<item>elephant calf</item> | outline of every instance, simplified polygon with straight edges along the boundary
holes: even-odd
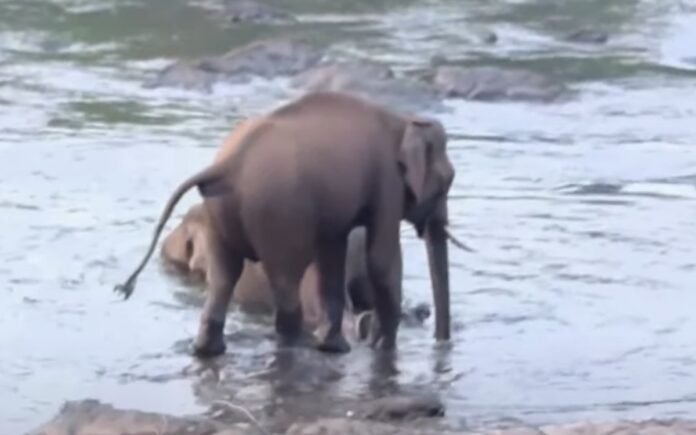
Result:
[[[210,222],[203,204],[196,204],[189,209],[181,221],[164,239],[160,251],[160,255],[166,263],[173,266],[180,272],[208,285],[210,277],[208,271],[212,256],[208,237],[215,237],[210,230]],[[371,308],[370,291],[365,268],[365,233],[363,228],[357,228],[349,235],[346,265],[346,289],[349,295],[343,330],[364,339],[369,325],[362,320],[369,321],[372,316],[365,316]],[[273,295],[270,283],[261,263],[245,260],[242,272],[233,291],[233,299],[244,311],[259,313],[272,313],[274,309]],[[304,275],[300,285],[300,299],[306,326],[311,329],[320,328],[322,320],[322,306],[319,292],[318,271],[315,264],[310,264]]]

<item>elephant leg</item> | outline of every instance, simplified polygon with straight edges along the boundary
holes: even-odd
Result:
[[[390,209],[385,216],[377,216],[376,221],[368,228],[367,237],[367,260],[369,276],[374,290],[374,306],[376,316],[371,317],[372,323],[370,343],[384,350],[392,350],[396,345],[396,338],[401,315],[401,256],[399,226],[399,216],[389,215]]]
[[[338,353],[345,353],[350,351],[350,346],[343,333],[343,320],[346,304],[346,293],[344,287],[347,239],[343,239],[322,243],[318,251],[316,260],[319,272],[319,286],[322,303],[325,313],[325,318],[327,322],[325,334],[320,339],[318,349],[325,352]]]
[[[275,269],[264,264],[273,292],[275,304],[275,328],[280,344],[286,346],[305,346],[314,347],[316,344],[313,336],[304,329],[304,319],[299,289],[304,270],[294,268],[290,270],[283,268]]]
[[[381,290],[381,293],[376,294],[374,299],[375,305],[376,316],[370,314],[361,320],[368,323],[369,333],[369,339],[373,345],[377,345],[384,349],[390,349],[395,346],[396,336],[401,317],[402,297],[402,267],[401,256],[397,255],[389,266],[384,285],[374,287],[375,291]],[[358,325],[360,329],[365,326]]]
[[[345,284],[353,314],[358,314],[372,309],[374,304],[373,299],[374,290],[369,277],[367,268],[366,233],[365,227],[356,227],[349,233],[346,258],[345,275]]]
[[[209,281],[207,295],[200,322],[198,334],[194,344],[194,353],[200,357],[212,357],[224,354],[226,347],[224,341],[224,329],[226,317],[235,286],[241,274],[243,265],[243,257],[236,255],[232,255],[220,242],[210,243],[211,249],[210,261],[208,271]]]

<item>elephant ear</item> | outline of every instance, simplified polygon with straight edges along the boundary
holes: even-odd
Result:
[[[427,175],[428,155],[429,147],[424,129],[431,125],[431,121],[420,119],[410,119],[407,124],[403,135],[400,149],[399,162],[404,170],[406,184],[413,194],[418,203],[423,199]]]

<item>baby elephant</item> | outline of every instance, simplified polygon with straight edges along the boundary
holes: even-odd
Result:
[[[208,270],[212,256],[208,238],[214,236],[210,230],[210,221],[203,204],[196,204],[189,209],[179,224],[165,237],[160,252],[161,257],[179,272],[197,281],[209,284],[210,277]],[[365,338],[371,317],[366,315],[371,307],[369,283],[366,278],[365,247],[365,228],[357,228],[349,234],[348,254],[346,261],[346,289],[349,295],[343,331],[360,339]],[[242,272],[233,292],[233,299],[245,311],[249,312],[271,314],[274,309],[272,288],[260,262],[245,260]],[[300,285],[300,300],[302,305],[305,323],[311,329],[319,328],[322,323],[322,307],[319,293],[318,272],[316,265],[312,262],[305,273]]]

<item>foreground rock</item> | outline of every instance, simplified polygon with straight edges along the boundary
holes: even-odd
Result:
[[[294,425],[287,431],[288,435],[392,435],[400,434],[409,435],[525,435],[668,435],[679,435],[696,434],[696,421],[672,420],[649,420],[641,422],[618,422],[596,423],[587,422],[565,425],[506,429],[481,432],[456,432],[433,428],[421,427],[404,427],[382,423],[359,421],[344,419],[327,419],[311,423],[299,423]]]
[[[29,435],[99,435],[146,434],[172,435],[187,434],[221,434],[224,429],[221,425],[204,418],[193,417],[183,418],[144,412],[119,410],[95,400],[82,400],[84,401],[67,402],[55,418],[33,431]]]
[[[344,419],[323,419],[312,423],[297,423],[293,425],[287,430],[286,435],[403,435],[463,435],[465,432],[456,432],[446,431],[436,428],[430,429],[426,428],[406,427],[378,422]]]
[[[498,101],[502,100],[515,101],[550,102],[559,98],[566,91],[565,87],[538,73],[522,69],[487,66],[466,67],[458,66],[437,66],[432,75],[432,81],[436,88],[447,97],[484,101]]]
[[[220,56],[216,56],[190,61],[182,60],[168,66],[158,73],[156,77],[146,82],[144,86],[148,88],[169,87],[176,87],[199,90],[209,90],[214,82],[223,80],[237,82],[248,80],[253,76],[272,78],[280,76],[293,76],[317,64],[323,57],[322,51],[302,39],[283,38],[257,41],[232,50]]]
[[[647,420],[640,422],[585,422],[563,425],[532,427],[523,427],[477,432],[451,431],[440,427],[437,420],[429,419],[399,424],[349,418],[320,419],[313,422],[295,422],[284,432],[288,435],[436,435],[537,435],[541,433],[548,435],[679,435],[696,434],[696,421],[674,419],[668,420]],[[271,433],[267,431],[261,431],[253,424],[240,424],[234,425],[224,424],[205,417],[176,417],[168,415],[126,410],[119,410],[95,400],[85,400],[66,403],[55,418],[33,431],[29,435],[140,435],[148,434],[169,435],[233,435]]]

